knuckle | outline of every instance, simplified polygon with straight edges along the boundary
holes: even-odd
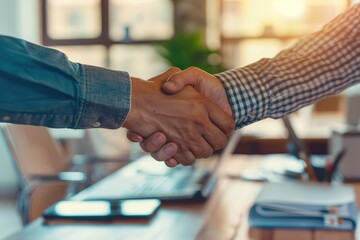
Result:
[[[194,153],[196,158],[206,158],[210,156],[213,152],[213,151],[212,147],[208,145],[206,147],[203,143],[202,145],[197,144],[198,146],[196,147],[193,143],[191,151]]]
[[[129,130],[128,132],[127,130],[127,135],[126,135],[128,139],[129,140],[133,142],[137,141],[136,140],[134,137],[133,133]]]
[[[225,135],[221,134],[220,136],[217,136],[216,146],[214,146],[215,148],[215,150],[223,149],[226,146],[227,142],[227,137]]]
[[[182,77],[177,74],[175,74],[171,76],[167,81],[168,82],[180,82],[181,78]]]
[[[141,147],[145,152],[152,153],[158,150],[159,148],[159,147],[155,145],[152,141],[152,139],[155,137],[153,136],[150,137],[146,139],[141,143],[140,144]]]
[[[197,152],[196,157],[199,158],[206,158],[210,156],[213,152],[213,149],[210,147],[202,147],[200,151]]]
[[[165,161],[173,157],[174,156],[169,155],[164,152],[164,150],[159,150],[156,155],[159,161]]]
[[[195,158],[190,158],[188,157],[185,162],[184,160],[182,163],[183,166],[190,166],[194,164],[195,162]]]
[[[170,159],[174,157],[174,154],[176,157],[177,153],[176,152],[172,153],[171,153],[167,150],[166,150],[169,146],[170,148],[171,143],[164,145],[164,147],[160,148],[158,151],[154,152],[152,156],[158,160],[159,161],[165,161]]]
[[[166,166],[170,168],[173,168],[177,165],[173,165],[170,161],[166,160],[165,163]]]
[[[225,140],[220,143],[219,148],[215,149],[217,150],[225,148],[227,144],[227,140]]]
[[[202,156],[202,158],[207,158],[211,156],[213,152],[213,149],[209,148],[205,151],[204,152]]]
[[[196,160],[194,156],[190,156],[193,154],[189,155],[191,154],[187,154],[184,152],[180,152],[182,153],[178,153],[174,158],[178,161],[178,163],[184,166],[188,166],[192,165],[195,161]]]
[[[150,153],[151,152],[151,148],[150,150],[147,142],[142,142],[144,143],[140,143],[140,147],[141,147],[143,151]]]
[[[164,161],[167,159],[164,159],[161,157],[162,156],[156,153],[152,153],[150,154],[152,157],[153,158],[157,161],[161,161],[159,162]]]
[[[169,69],[170,70],[175,71],[179,71],[181,70],[177,67],[173,67],[172,65]]]
[[[191,66],[185,70],[193,71],[197,71],[199,69],[197,67]]]
[[[235,129],[236,125],[235,126],[235,122],[232,118],[230,122],[229,120],[229,122],[226,126],[226,130],[225,128],[226,134],[230,135],[228,134],[232,133]]]

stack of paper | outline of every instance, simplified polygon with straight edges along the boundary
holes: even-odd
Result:
[[[331,186],[292,182],[290,183],[269,183],[265,184],[250,211],[249,218],[249,223],[251,227],[270,228],[295,228],[353,230],[356,226],[358,211],[356,204],[354,192],[352,188],[348,186]]]

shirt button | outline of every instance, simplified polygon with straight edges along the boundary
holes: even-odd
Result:
[[[12,119],[8,116],[5,116],[1,119],[5,122],[9,121]]]
[[[101,123],[100,122],[96,122],[91,126],[96,127],[100,127],[101,125]]]

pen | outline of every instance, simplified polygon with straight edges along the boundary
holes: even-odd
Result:
[[[311,181],[313,182],[317,182],[318,180],[316,175],[312,166],[309,158],[305,153],[306,152],[301,151],[299,154],[301,159],[303,160],[306,166],[307,172],[309,175]]]
[[[341,149],[343,150],[339,151],[337,155],[335,156],[333,164],[331,166],[330,171],[327,176],[327,181],[330,182],[331,182],[332,179],[334,174],[336,171],[338,167],[341,160],[342,160],[345,153],[345,149]]]

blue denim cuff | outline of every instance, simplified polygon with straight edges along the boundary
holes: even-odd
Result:
[[[102,128],[115,129],[122,126],[127,116],[130,108],[131,83],[129,74],[126,72],[109,70],[102,68],[85,65],[81,65],[81,76],[79,77],[81,89],[78,95],[78,117],[75,128]]]

